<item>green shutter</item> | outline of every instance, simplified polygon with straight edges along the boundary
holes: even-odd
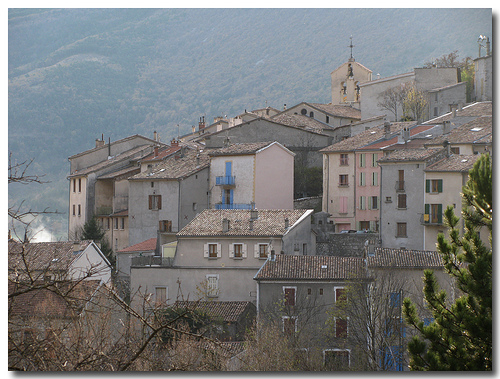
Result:
[[[430,193],[430,181],[428,178],[426,181],[426,193]]]
[[[429,223],[430,221],[430,204],[425,204],[424,217],[424,221],[425,223]]]
[[[444,180],[440,179],[438,181],[438,192],[441,193],[443,192],[443,181]]]
[[[443,215],[442,204],[438,204],[438,223],[442,224],[441,223],[443,222],[442,217],[443,219]]]

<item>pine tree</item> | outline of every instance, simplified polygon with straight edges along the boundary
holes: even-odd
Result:
[[[95,242],[100,244],[100,249],[105,256],[113,267],[115,264],[115,258],[110,245],[106,237],[105,236],[105,232],[100,225],[96,217],[93,217],[84,224],[81,234],[80,239],[83,240],[92,240]]]
[[[491,159],[489,155],[481,155],[469,173],[469,180],[463,188],[462,194],[464,202],[462,213],[464,221],[464,232],[461,237],[458,229],[459,219],[454,213],[453,207],[448,207],[445,213],[446,222],[449,228],[449,241],[441,233],[438,237],[438,249],[442,256],[446,271],[451,275],[462,294],[454,303],[448,304],[446,291],[439,289],[435,276],[428,269],[424,273],[424,295],[435,321],[426,326],[418,318],[415,305],[407,298],[404,302],[404,311],[407,322],[415,327],[419,333],[408,345],[410,356],[410,369],[415,370],[492,370],[492,249],[492,176]],[[478,230],[485,226],[489,232],[489,246],[485,245],[480,238]]]

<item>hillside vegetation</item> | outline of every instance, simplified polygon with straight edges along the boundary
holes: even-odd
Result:
[[[9,204],[19,204],[23,198],[32,207],[57,209],[67,213],[68,196],[66,175],[69,169],[67,157],[93,147],[96,137],[114,140],[139,133],[151,138],[155,129],[165,143],[179,134],[188,133],[202,115],[210,122],[216,116],[231,116],[268,105],[279,109],[304,101],[328,103],[330,99],[330,72],[349,58],[349,36],[353,36],[355,59],[383,77],[405,72],[443,54],[458,50],[461,56],[477,56],[477,35],[491,35],[492,18],[491,9],[153,9],[9,9],[9,116],[9,149],[18,160],[36,159],[31,169],[46,176],[50,183],[35,187],[9,188]],[[67,219],[66,215],[48,217],[44,222],[57,237],[66,237]]]

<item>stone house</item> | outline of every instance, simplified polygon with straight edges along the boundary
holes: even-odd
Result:
[[[479,57],[474,60],[475,73],[474,80],[474,100],[479,102],[486,101],[493,101],[493,58],[489,51],[487,51],[487,55],[483,57]]]
[[[404,248],[412,250],[422,250],[424,246],[424,227],[420,221],[423,214],[425,174],[424,170],[429,166],[446,157],[447,150],[442,148],[403,148],[392,151],[378,161],[381,171],[381,198],[380,227],[383,247],[399,249]]]
[[[293,255],[315,255],[315,236],[311,229],[311,210],[225,210],[205,209],[177,234],[177,246],[174,258],[160,259],[155,264],[132,261],[131,274],[131,293],[140,293],[153,299],[157,296],[167,299],[167,304],[182,300],[256,301],[256,288],[252,278],[265,261],[271,252]],[[133,299],[137,306],[141,299]]]
[[[201,210],[208,208],[209,196],[208,187],[210,159],[205,150],[201,151],[196,148],[185,147],[176,151],[176,153],[151,166],[145,166],[145,170],[128,178],[129,186],[129,212],[131,216],[129,222],[129,247],[150,238],[157,238],[159,232],[162,236],[162,243],[175,241],[175,234],[191,221]]]
[[[128,186],[127,177],[138,172],[138,161],[153,152],[154,147],[164,145],[157,141],[139,135],[135,135],[106,144],[104,140],[96,140],[95,148],[74,155],[67,158],[70,162],[69,189],[69,211],[68,234],[71,239],[80,232],[84,224],[94,216],[100,217],[101,224],[107,231],[107,236],[113,249],[117,250],[128,245],[128,237],[126,232],[121,232],[113,236],[113,230],[126,230],[127,220],[127,213],[117,214],[128,209]],[[118,229],[112,226],[117,222],[113,219],[118,219]]]
[[[10,280],[27,280],[28,276],[34,281],[73,280],[99,280],[103,282],[109,282],[111,278],[111,268],[110,263],[93,241],[35,242],[23,243],[9,238],[8,245],[8,275]]]
[[[278,142],[262,142],[260,143],[240,143],[230,144],[226,147],[209,151],[210,163],[209,185],[210,191],[210,208],[219,209],[250,209],[254,208],[261,209],[293,209],[293,188],[294,154]]]

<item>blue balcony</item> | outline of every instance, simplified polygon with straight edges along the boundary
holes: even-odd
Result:
[[[219,210],[234,209],[247,210],[251,210],[252,208],[252,204],[233,203],[231,204],[216,203],[215,205],[215,209]]]
[[[216,185],[219,186],[235,186],[235,176],[217,176],[216,179]]]

